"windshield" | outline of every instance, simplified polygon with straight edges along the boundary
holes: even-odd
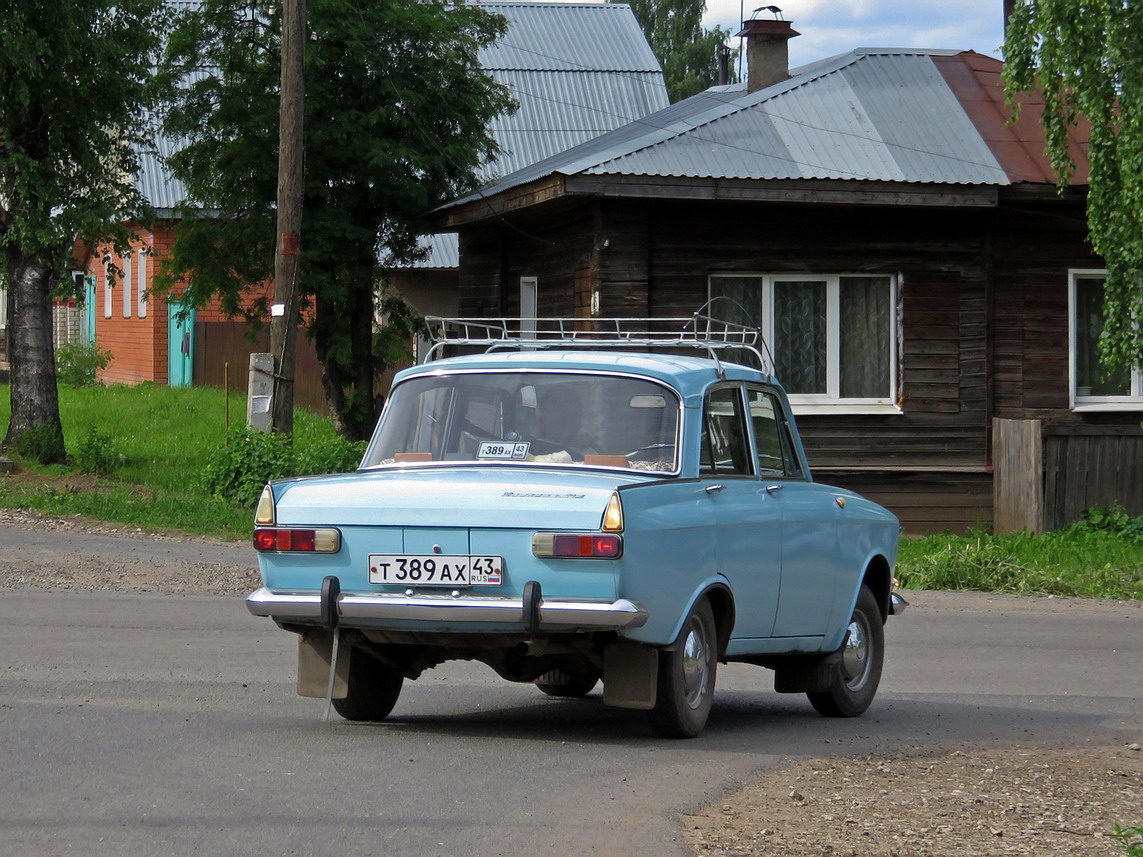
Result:
[[[575,373],[470,372],[412,378],[396,386],[361,466],[417,462],[450,462],[570,464],[663,472],[676,472],[677,429],[680,405],[677,395],[669,388],[641,378]]]

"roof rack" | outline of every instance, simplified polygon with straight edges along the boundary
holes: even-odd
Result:
[[[757,328],[726,321],[703,314],[701,310],[690,317],[653,317],[629,318],[564,317],[513,318],[509,317],[453,318],[425,316],[432,344],[426,356],[426,362],[437,358],[446,346],[484,347],[489,352],[508,348],[526,350],[582,348],[642,350],[649,349],[698,349],[706,352],[722,373],[720,353],[725,357],[736,352],[747,355],[763,371],[773,375],[773,362]]]

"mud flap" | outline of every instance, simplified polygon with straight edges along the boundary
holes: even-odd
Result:
[[[297,693],[302,697],[326,698],[329,689],[330,665],[333,658],[333,635],[338,632],[313,627],[298,638],[298,666]],[[344,699],[348,693],[348,680],[353,646],[342,646],[337,659],[336,673],[334,677],[332,699]]]
[[[627,643],[606,646],[604,653],[604,703],[609,706],[647,710],[654,708],[656,702],[658,665],[658,650],[650,646]]]

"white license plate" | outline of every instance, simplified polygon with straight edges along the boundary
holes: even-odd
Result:
[[[452,587],[478,585],[497,585],[502,583],[503,559],[497,556],[459,555],[398,555],[383,554],[369,556],[369,581],[375,584],[398,584],[410,586],[437,586]]]

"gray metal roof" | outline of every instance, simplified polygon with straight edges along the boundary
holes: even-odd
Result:
[[[582,71],[614,71],[660,73],[660,67],[629,7],[625,4],[541,2],[502,2],[498,0],[487,0],[478,4],[484,9],[504,16],[510,24],[507,34],[495,44],[481,50],[480,59],[485,70]]]
[[[794,70],[790,79],[750,94],[741,86],[715,88],[506,177],[482,189],[482,197],[549,175],[626,175],[750,179],[836,179],[979,185],[1008,185],[1008,177],[930,57],[960,55],[955,51],[862,48]],[[449,205],[472,201],[474,194]]]
[[[157,129],[154,137],[155,151],[138,152],[139,168],[134,178],[135,186],[157,211],[160,216],[169,216],[174,208],[186,198],[186,191],[182,182],[175,178],[165,164],[165,159],[179,149],[173,141],[159,133]]]
[[[669,103],[661,69],[628,5],[603,3],[481,2],[481,7],[502,15],[510,22],[506,36],[480,53],[481,65],[500,83],[508,87],[519,106],[515,113],[492,120],[489,131],[505,151],[482,172],[486,182],[504,176],[666,107]],[[421,268],[454,268],[460,264],[455,234],[432,236],[430,257],[414,266]]]

